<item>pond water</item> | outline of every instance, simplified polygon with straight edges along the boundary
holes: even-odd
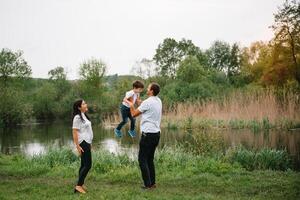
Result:
[[[43,124],[27,126],[21,126],[17,128],[4,130],[0,128],[0,149],[2,153],[7,154],[21,153],[30,156],[46,152],[49,147],[73,147],[72,134],[71,127],[67,125],[55,123],[56,124],[47,125]],[[300,130],[286,131],[271,130],[267,132],[263,132],[255,133],[250,130],[203,130],[202,133],[221,138],[224,150],[228,149],[228,148],[241,145],[249,149],[255,149],[255,150],[267,147],[275,149],[286,149],[293,159],[294,163],[296,169],[300,170]],[[114,136],[113,129],[105,129],[99,126],[93,126],[94,135],[93,148],[103,148],[114,154],[122,153],[126,153],[135,160],[137,156],[139,136],[133,139],[126,135],[122,139],[118,139]],[[171,130],[163,129],[159,146],[160,149],[164,146],[172,146],[179,143],[192,142],[191,134],[183,130]],[[123,134],[127,131],[123,130]]]

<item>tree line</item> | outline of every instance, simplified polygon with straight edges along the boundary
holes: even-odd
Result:
[[[136,79],[142,79],[146,84],[152,81],[158,82],[162,86],[161,96],[167,108],[179,102],[204,101],[220,98],[237,89],[248,90],[255,88],[275,88],[278,92],[283,88],[296,92],[300,92],[300,0],[292,0],[284,2],[274,15],[274,22],[271,27],[274,32],[274,37],[269,41],[258,41],[253,43],[248,47],[243,47],[237,43],[231,44],[224,41],[215,41],[208,49],[204,50],[197,46],[190,40],[184,38],[178,41],[172,38],[166,38],[158,46],[153,57],[149,59],[145,58],[135,63],[131,71],[134,75],[125,76],[111,75],[106,75],[107,65],[100,59],[92,58],[82,62],[79,66],[79,80],[68,80],[66,70],[60,66],[48,71],[48,79],[41,79],[31,78],[32,70],[24,58],[22,51],[13,51],[4,47],[0,53],[0,126],[12,126],[20,123],[36,121],[52,121],[56,119],[65,119],[69,120],[72,104],[76,98],[84,98],[90,105],[90,113],[95,121],[117,111],[124,92],[131,88],[131,82]]]

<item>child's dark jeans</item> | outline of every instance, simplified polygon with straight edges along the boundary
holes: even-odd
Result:
[[[131,122],[130,129],[132,132],[135,128],[135,118],[132,117],[130,110],[131,109],[125,106],[126,105],[121,104],[120,108],[122,119],[122,120],[119,124],[116,129],[121,130],[122,127],[128,122],[128,118],[129,118]]]

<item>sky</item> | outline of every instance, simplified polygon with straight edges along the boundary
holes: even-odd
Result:
[[[77,79],[80,63],[91,58],[101,59],[107,66],[107,74],[129,74],[136,61],[146,58],[152,59],[159,44],[168,36],[177,40],[184,38],[192,40],[194,44],[205,50],[216,40],[221,40],[231,43],[237,42],[243,46],[248,46],[254,41],[270,39],[274,36],[270,27],[273,23],[274,19],[273,15],[285,0],[125,0],[0,0],[0,48],[8,48],[14,51],[23,50],[23,56],[32,69],[32,77],[39,78],[48,78],[48,71],[58,66],[63,66],[68,74],[68,79]]]

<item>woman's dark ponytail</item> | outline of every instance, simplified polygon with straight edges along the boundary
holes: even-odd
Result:
[[[83,100],[81,99],[76,101],[75,101],[73,105],[73,110],[72,121],[76,115],[79,115],[83,123],[85,122],[85,121],[82,116],[81,111],[78,109],[81,107]],[[87,116],[88,115],[84,113],[84,114],[89,121],[91,119]]]

